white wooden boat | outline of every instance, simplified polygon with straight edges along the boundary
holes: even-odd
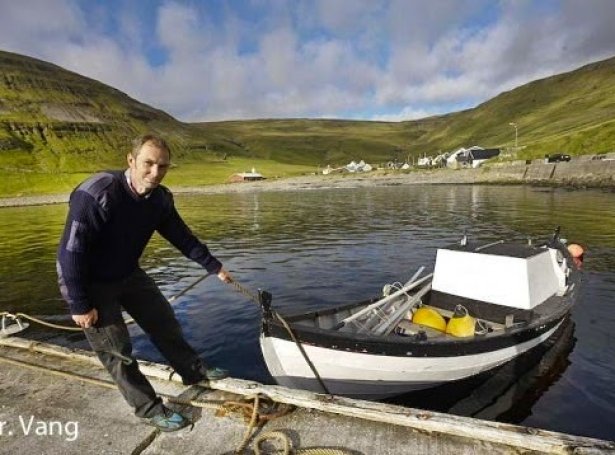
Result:
[[[433,276],[414,279],[395,292],[366,301],[308,313],[282,316],[288,329],[269,306],[264,307],[260,343],[268,369],[278,383],[288,387],[370,399],[379,399],[470,377],[496,367],[537,346],[551,336],[568,316],[577,294],[581,275],[557,232],[549,242],[541,245],[517,244],[501,241],[483,245],[465,240],[437,251]],[[436,324],[425,318],[418,319],[418,314],[435,316]],[[460,324],[471,331],[454,331]],[[293,336],[300,342],[305,355],[301,351]]]

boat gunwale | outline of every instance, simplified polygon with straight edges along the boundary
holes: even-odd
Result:
[[[424,340],[417,340],[413,337],[396,336],[382,337],[371,335],[334,331],[312,327],[300,326],[293,326],[293,332],[303,345],[307,345],[340,351],[389,356],[416,357],[445,357],[481,354],[511,347],[536,338],[547,332],[567,317],[569,312],[562,312],[560,315],[542,323],[508,330],[493,336],[493,334],[468,338],[457,338],[450,336],[439,338],[428,338]],[[263,336],[276,338],[290,341],[291,337],[282,325],[275,321],[269,321],[264,327],[262,332]]]

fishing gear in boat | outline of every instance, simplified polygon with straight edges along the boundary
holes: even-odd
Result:
[[[422,306],[415,311],[412,318],[413,323],[423,327],[428,327],[442,333],[446,331],[447,323],[443,316],[439,312],[432,308],[426,306]]]
[[[476,319],[470,315],[466,307],[459,304],[455,308],[454,313],[447,323],[445,331],[448,334],[458,337],[469,337],[474,336],[475,333]]]
[[[390,304],[395,302],[399,303],[399,297],[405,295],[410,298],[408,292],[422,284],[433,276],[433,274],[429,274],[417,280],[417,278],[424,269],[422,266],[407,283],[400,289],[390,294],[375,302],[363,309],[342,320],[333,327],[333,330],[340,330],[348,324],[353,322],[358,326],[360,331],[366,332],[371,330],[374,325],[383,323],[389,319],[389,315],[384,312],[382,308],[390,309]],[[366,319],[362,324],[359,320],[364,317]]]

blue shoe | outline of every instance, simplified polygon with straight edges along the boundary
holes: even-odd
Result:
[[[191,421],[180,414],[168,408],[164,407],[163,413],[145,420],[147,424],[155,427],[161,431],[166,432],[171,432],[179,430],[192,424]]]
[[[229,376],[229,371],[225,369],[217,367],[214,367],[206,369],[204,375],[207,380],[220,380],[225,378]]]
[[[225,378],[229,376],[229,371],[225,369],[217,367],[207,368],[204,364],[200,364],[196,366],[194,373],[187,376],[182,377],[182,381],[184,385],[193,385],[205,380],[206,381],[220,380]]]

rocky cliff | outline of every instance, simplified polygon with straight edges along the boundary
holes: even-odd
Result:
[[[139,133],[150,130],[171,133],[171,141],[180,142],[185,126],[164,112],[148,106],[109,86],[63,69],[55,65],[27,57],[0,51],[0,150],[4,156],[0,156],[0,165],[7,166],[10,158],[14,167],[43,171],[83,169],[88,167],[99,168],[123,161],[128,142]]]

